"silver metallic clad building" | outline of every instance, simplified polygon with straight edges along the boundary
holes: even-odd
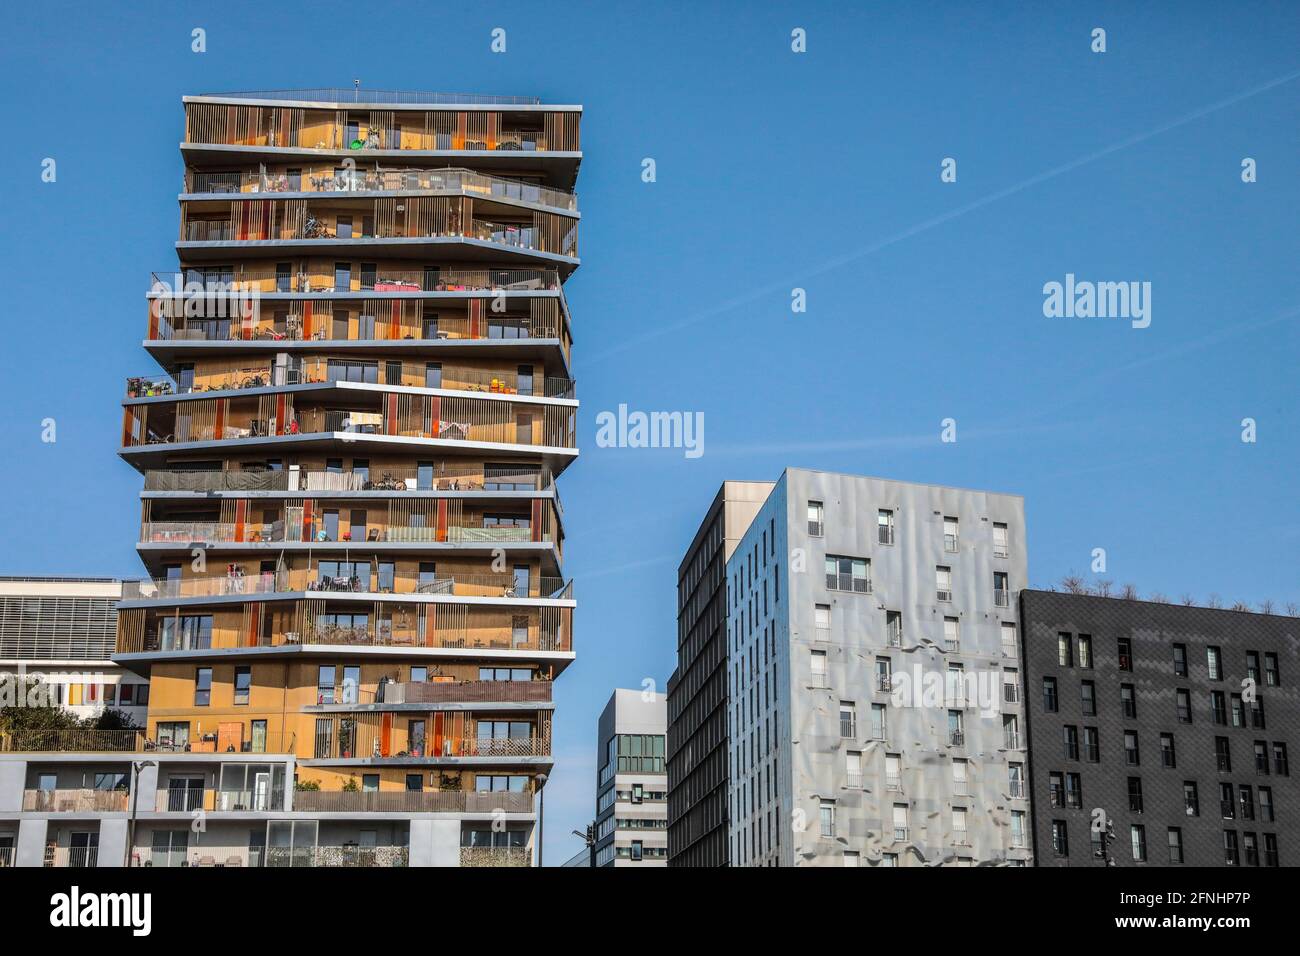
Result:
[[[1026,542],[1023,500],[1016,496],[795,469],[784,472],[727,563],[729,804],[729,854],[734,865],[1028,865],[1032,860],[1015,594],[1026,581]]]

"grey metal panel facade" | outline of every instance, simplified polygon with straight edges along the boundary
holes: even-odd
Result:
[[[1227,863],[1226,833],[1236,834],[1237,865],[1252,865],[1247,852],[1247,834],[1255,839],[1257,865],[1267,865],[1266,837],[1276,839],[1280,866],[1300,864],[1300,832],[1292,818],[1300,806],[1300,782],[1289,767],[1300,733],[1300,618],[1040,591],[1024,591],[1021,596],[1036,852],[1039,866],[1106,865],[1093,853],[1091,819],[1099,808],[1114,825],[1116,837],[1107,853],[1116,866],[1171,865],[1169,829],[1179,830],[1184,865],[1221,867]],[[1260,672],[1255,688],[1263,705],[1263,727],[1257,727],[1246,709],[1242,726],[1233,726],[1232,694],[1243,694],[1250,651],[1265,670],[1268,653],[1277,655],[1278,684]],[[1066,797],[1053,801],[1051,774],[1078,774],[1082,792],[1076,809]],[[1226,725],[1214,722],[1211,693],[1222,692],[1228,705]],[[1143,827],[1146,861],[1134,860],[1132,826]],[[1065,827],[1067,856],[1054,851],[1052,829],[1055,820]],[[1100,740],[1096,760],[1091,760],[1083,738],[1085,728],[1096,728]],[[1079,728],[1078,759],[1066,751],[1065,727]],[[1220,648],[1221,679],[1210,679],[1208,648]],[[1084,712],[1083,681],[1094,683],[1095,715]],[[1126,716],[1120,693],[1124,685],[1132,686],[1136,716]],[[1055,680],[1057,710],[1047,710],[1043,678]],[[1080,666],[1079,637],[1091,638],[1091,667]],[[1129,778],[1141,781],[1141,811],[1131,809]],[[1219,797],[1222,784],[1232,786],[1232,817],[1227,819]],[[1220,768],[1215,738],[1227,739],[1230,769]],[[1184,784],[1195,783],[1198,813],[1187,813]],[[1175,673],[1174,645],[1186,648],[1186,675]],[[1177,691],[1187,690],[1191,722],[1180,719]],[[1166,766],[1160,735],[1173,736],[1173,766]],[[1130,763],[1124,733],[1137,734],[1137,764]],[[1278,773],[1274,745],[1285,746],[1287,773]],[[1130,641],[1129,669],[1120,668],[1120,639]],[[1071,663],[1062,665],[1059,645],[1063,635],[1070,639]],[[1256,741],[1264,744],[1267,761],[1258,769],[1254,751]],[[1260,797],[1266,791],[1272,819]]]
[[[775,642],[766,678],[777,698],[763,710],[740,698],[731,703],[732,851],[736,863],[820,865],[857,865],[1028,864],[1031,860],[1027,792],[1013,797],[1010,764],[1024,764],[1023,689],[1016,652],[1016,603],[1004,594],[1001,607],[994,595],[994,573],[1006,574],[1005,590],[1014,593],[1026,580],[1026,543],[1023,501],[1017,496],[789,469],[727,564],[729,586],[742,592],[729,605],[731,691],[736,698],[756,692],[751,660],[764,641]],[[870,560],[870,593],[828,588],[825,571],[827,555]],[[750,735],[771,718],[780,723],[766,769],[775,779],[759,786]],[[950,664],[988,691],[961,703],[942,692]],[[939,698],[906,699],[898,692],[907,680],[923,686],[932,678],[940,682]],[[888,659],[895,681],[888,692],[875,687],[876,658]],[[822,503],[823,535],[809,534],[808,502]],[[951,568],[951,600],[938,600],[937,566]],[[882,542],[877,523],[879,509],[892,511],[892,544]],[[956,745],[948,732],[949,710],[960,710],[965,734]],[[902,613],[902,638],[891,645],[886,622],[889,611]],[[894,840],[894,804],[907,807],[906,835]],[[1006,525],[1005,557],[993,553],[993,522]],[[945,646],[944,617],[956,619],[960,641],[951,650]],[[834,801],[832,834],[821,836],[822,801]],[[775,568],[761,568],[759,554],[775,532]],[[945,550],[944,518],[957,518],[956,550]],[[841,735],[840,702],[852,703],[855,727]],[[872,704],[884,706],[883,740],[872,734]],[[765,840],[762,820],[772,811],[780,829]],[[896,789],[892,789],[885,767],[891,754],[898,762]],[[829,629],[817,627],[817,605],[829,610]],[[1003,718],[1011,718],[1020,738],[1008,740]],[[858,754],[859,774],[850,780],[850,754]],[[954,764],[964,760],[965,784],[959,784]],[[1013,812],[1024,839],[1012,840]],[[817,654],[824,660],[824,675],[813,671]],[[767,591],[768,609],[753,604]],[[779,599],[772,587],[782,577]]]

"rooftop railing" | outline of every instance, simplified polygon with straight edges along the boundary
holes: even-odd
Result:
[[[338,103],[354,103],[399,105],[542,105],[538,97],[482,94],[362,89],[358,88],[302,88],[294,89],[207,93],[202,96],[213,98]]]
[[[322,169],[319,175],[308,173],[223,173],[187,172],[184,188],[187,194],[345,193],[432,191],[535,204],[571,211],[576,211],[576,198],[574,194],[513,179],[494,176],[463,168],[447,167],[436,169],[361,169],[339,172]]]

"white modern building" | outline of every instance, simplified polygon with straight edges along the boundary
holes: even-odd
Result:
[[[1028,865],[1032,858],[1028,819],[1022,680],[1017,653],[1016,592],[1026,584],[1026,542],[1023,500],[1017,496],[788,468],[774,487],[727,562],[729,854],[732,865],[912,866],[955,865]]]
[[[616,689],[598,720],[595,866],[665,867],[667,863],[667,772],[665,762],[665,744],[667,729],[667,696],[647,691]]]
[[[0,577],[0,706],[7,706],[24,679],[35,679],[50,689],[50,702],[80,718],[94,718],[107,709],[122,711],[136,726],[144,726],[149,694],[149,680],[116,665],[112,660],[116,636],[117,605],[122,596],[123,582],[112,578],[74,577]]]

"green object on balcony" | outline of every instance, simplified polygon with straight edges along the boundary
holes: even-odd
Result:
[[[350,148],[354,150],[359,150],[363,148],[364,144],[362,140],[358,139],[354,139],[350,144]]]

